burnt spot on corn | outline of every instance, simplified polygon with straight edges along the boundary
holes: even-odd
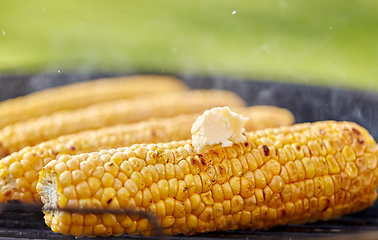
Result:
[[[263,145],[263,149],[264,153],[265,156],[269,156],[270,152],[268,146],[267,145]]]
[[[207,166],[206,160],[204,158],[202,154],[200,154],[198,155],[201,163],[204,167]]]
[[[326,132],[322,129],[319,129],[319,134],[324,135],[325,133]]]
[[[352,131],[358,135],[361,135],[361,132],[355,128],[352,128]]]
[[[110,204],[111,203],[113,199],[111,197],[107,202],[107,204]]]
[[[77,150],[76,149],[76,147],[74,146],[70,146],[70,150],[73,151]]]
[[[248,147],[249,143],[247,142],[245,142],[244,145],[246,147]]]
[[[301,149],[302,148],[298,145],[297,144],[296,148],[299,152]]]
[[[151,134],[154,138],[155,137],[157,136],[156,132],[153,130],[152,129]]]
[[[366,142],[362,139],[358,139],[358,143],[360,144],[364,144]]]

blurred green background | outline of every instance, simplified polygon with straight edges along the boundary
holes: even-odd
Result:
[[[58,1],[54,0],[36,1],[17,0],[0,2],[0,75],[20,75],[27,74],[87,72],[110,73],[166,73],[186,75],[200,75],[289,82],[337,87],[365,89],[378,91],[378,1],[353,0],[335,1],[291,1],[287,0],[255,1],[238,0],[178,1],[161,0],[115,1],[84,0],[80,1]]]

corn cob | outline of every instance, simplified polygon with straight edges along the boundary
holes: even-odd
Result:
[[[76,236],[103,236],[127,234],[148,236],[156,233],[150,221],[141,215],[126,215],[109,213],[95,214],[68,213],[64,208],[73,209],[105,210],[124,209],[147,213],[155,217],[164,234],[173,235],[181,233],[188,235],[203,232],[242,229],[267,229],[277,225],[302,223],[330,219],[361,210],[373,204],[377,197],[378,174],[377,161],[377,144],[365,129],[355,123],[326,121],[328,122],[309,123],[245,133],[248,141],[225,148],[220,147],[200,156],[194,151],[190,140],[177,142],[153,144],[137,144],[129,147],[82,154],[73,156],[63,155],[57,160],[53,160],[40,172],[37,190],[44,204],[45,222],[53,231]]]
[[[72,155],[87,152],[99,151],[103,149],[115,148],[144,142],[153,143],[188,139],[191,137],[190,132],[191,127],[200,113],[188,115],[182,115],[171,118],[159,119],[153,119],[138,123],[125,125],[120,125],[63,136],[37,145],[33,147],[26,147],[18,152],[14,153],[0,161],[0,202],[12,200],[19,200],[27,202],[40,202],[39,196],[36,192],[35,188],[37,183],[37,173],[50,161],[58,158],[63,154],[68,154]],[[275,127],[291,125],[294,123],[294,118],[290,111],[271,106],[255,106],[246,108],[235,108],[236,112],[250,118],[246,126],[247,131],[262,129],[269,127]],[[266,118],[265,122],[260,120]]]
[[[184,83],[172,77],[164,76],[139,76],[123,77],[111,79],[104,79],[80,83],[77,83],[45,90],[30,94],[26,96],[8,100],[0,103],[0,129],[7,125],[13,124],[17,122],[25,121],[32,118],[50,114],[63,110],[75,109],[88,106],[94,104],[113,100],[122,99],[138,96],[143,94],[147,94],[183,91],[188,89]]]
[[[56,138],[60,136],[77,132],[125,123],[130,123],[153,117],[171,117],[179,114],[200,112],[215,106],[223,106],[238,107],[246,105],[244,101],[238,96],[232,92],[220,90],[196,90],[186,92],[172,93],[140,99],[126,100],[121,100],[98,104],[85,108],[69,111],[65,111],[19,123],[7,126],[0,131],[0,152],[3,156],[19,150],[26,146],[33,146],[41,142]]]

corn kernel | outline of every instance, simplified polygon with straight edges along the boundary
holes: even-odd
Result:
[[[266,186],[267,182],[263,173],[260,169],[258,169],[254,171],[254,173],[256,184],[256,188],[264,188]]]
[[[272,180],[269,185],[272,190],[276,193],[280,193],[283,189],[285,184],[283,180],[280,176],[274,176]]]
[[[358,169],[355,163],[353,162],[347,162],[345,169],[345,172],[350,179],[352,179],[356,177],[357,177],[358,173]]]

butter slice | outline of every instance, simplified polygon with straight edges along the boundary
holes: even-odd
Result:
[[[235,113],[231,111],[229,107],[217,107],[210,110],[206,110],[203,115],[200,116],[193,125],[191,130],[192,138],[192,144],[197,152],[201,154],[221,146],[224,147],[229,147],[233,145],[233,143],[238,143],[246,141],[246,137],[242,133],[244,129],[245,124],[248,122],[249,118],[243,116]]]

